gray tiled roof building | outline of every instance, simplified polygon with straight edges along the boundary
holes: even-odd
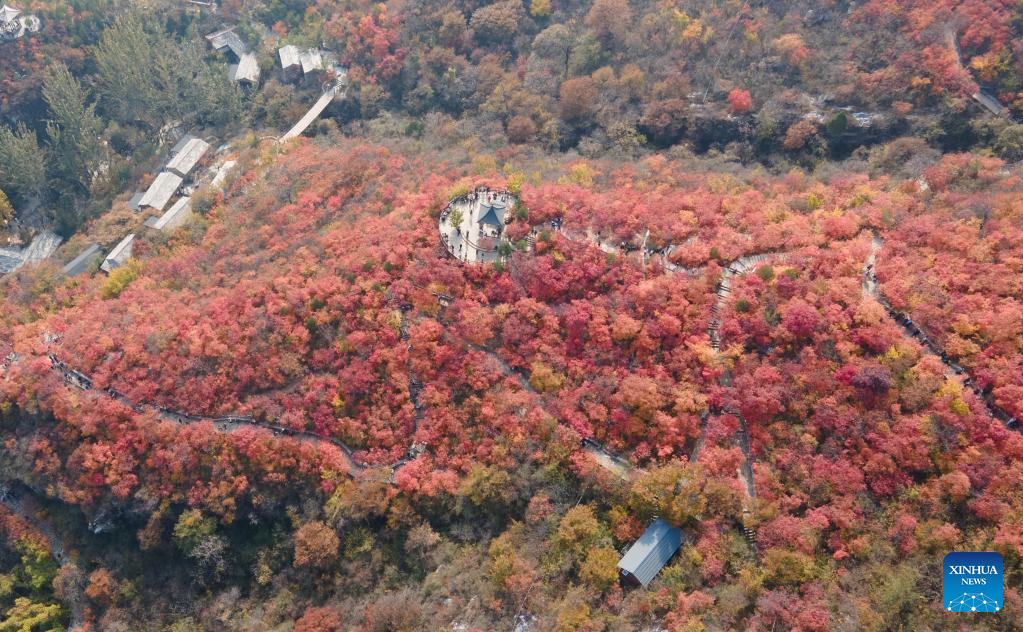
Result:
[[[99,244],[91,244],[76,257],[62,268],[63,274],[67,276],[75,276],[84,273],[88,271],[93,260],[101,255]]]
[[[139,202],[140,208],[152,208],[159,211],[163,210],[170,199],[181,185],[183,181],[182,177],[168,171],[163,171],[156,177]]]

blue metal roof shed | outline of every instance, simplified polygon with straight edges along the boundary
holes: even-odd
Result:
[[[636,585],[647,586],[681,546],[683,539],[682,531],[672,526],[663,519],[657,518],[644,533],[629,549],[618,564],[623,581]]]

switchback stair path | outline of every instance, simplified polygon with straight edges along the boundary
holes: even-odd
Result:
[[[200,415],[172,409],[148,402],[135,402],[114,388],[100,389],[94,388],[90,377],[66,364],[51,352],[48,356],[53,370],[61,375],[66,384],[81,390],[104,395],[121,403],[138,413],[153,412],[158,418],[181,425],[210,421],[218,432],[229,433],[243,427],[252,427],[268,430],[275,436],[284,436],[318,445],[326,443],[338,448],[344,454],[350,468],[349,475],[353,477],[357,474],[372,467],[385,467],[392,469],[392,478],[397,469],[411,460],[425,449],[423,445],[413,443],[402,458],[392,464],[375,466],[364,463],[356,458],[354,449],[339,439],[285,426],[269,421],[258,420],[251,416],[238,414],[219,416]],[[415,423],[412,434],[414,438],[421,418],[423,408],[418,399],[422,386],[410,371],[408,385],[410,398],[415,412]],[[406,310],[412,306],[402,305],[400,309],[401,318],[399,327],[401,340],[408,343],[409,336],[407,327]]]
[[[354,449],[339,439],[288,427],[268,421],[261,421],[247,415],[230,415],[218,417],[191,414],[146,402],[133,402],[115,389],[93,389],[91,378],[66,364],[51,352],[49,357],[53,370],[61,374],[65,382],[80,389],[104,394],[139,412],[154,411],[158,417],[181,425],[209,421],[219,432],[231,432],[245,426],[265,429],[277,436],[285,436],[319,445],[327,443],[336,447],[343,453],[350,467],[349,475],[353,477],[373,466],[357,460]],[[956,364],[904,314],[895,309],[880,292],[873,268],[884,240],[877,232],[864,230],[856,238],[869,231],[871,237],[871,251],[863,270],[862,290],[877,300],[908,336],[917,340],[927,352],[938,358],[946,368],[948,377],[962,378],[962,384],[974,392],[992,415],[1010,428],[1018,428],[1018,421],[996,405],[992,395],[978,388],[963,367]],[[708,336],[715,351],[719,352],[721,342],[717,332],[724,306],[731,291],[731,278],[747,273],[772,257],[783,259],[791,253],[784,251],[771,251],[742,256],[727,265],[716,288],[717,297],[711,311],[708,329]],[[465,344],[496,358],[503,373],[508,376],[514,376],[523,389],[536,393],[524,375],[510,366],[499,354],[485,347],[463,340]],[[569,239],[596,243],[605,252],[618,254],[621,248],[603,240],[590,229],[580,236],[563,230],[559,226],[558,231]],[[410,374],[409,379],[410,398],[414,405],[417,430],[422,411],[418,398],[422,385]],[[393,473],[427,448],[413,442],[405,456],[389,465]],[[598,450],[618,466],[625,461],[609,452],[593,440],[587,439],[583,446],[592,451]],[[753,498],[752,468],[748,458],[748,434],[742,443],[747,457],[747,481],[745,485]],[[408,334],[405,313],[411,306],[402,304],[401,339],[407,342]],[[663,264],[662,270],[693,275],[704,267],[671,269]],[[694,456],[702,445],[702,431]],[[669,246],[661,251],[662,257],[670,250]],[[342,84],[338,83],[331,90],[338,90]],[[647,257],[641,253],[640,262]]]

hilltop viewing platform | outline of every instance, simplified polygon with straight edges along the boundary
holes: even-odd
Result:
[[[35,33],[41,30],[41,24],[40,20],[37,16],[23,14],[21,10],[5,5],[0,8],[0,41],[17,39],[28,33]]]
[[[442,242],[451,255],[467,263],[492,263],[500,259],[499,246],[504,237],[506,225],[511,221],[511,212],[517,201],[511,192],[492,190],[484,186],[477,188],[466,194],[454,198],[441,213],[439,223],[439,230]]]

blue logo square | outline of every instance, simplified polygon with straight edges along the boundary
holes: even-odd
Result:
[[[947,554],[943,560],[943,608],[949,612],[1000,612],[1003,606],[1003,560],[1000,554],[992,552],[963,552]]]

